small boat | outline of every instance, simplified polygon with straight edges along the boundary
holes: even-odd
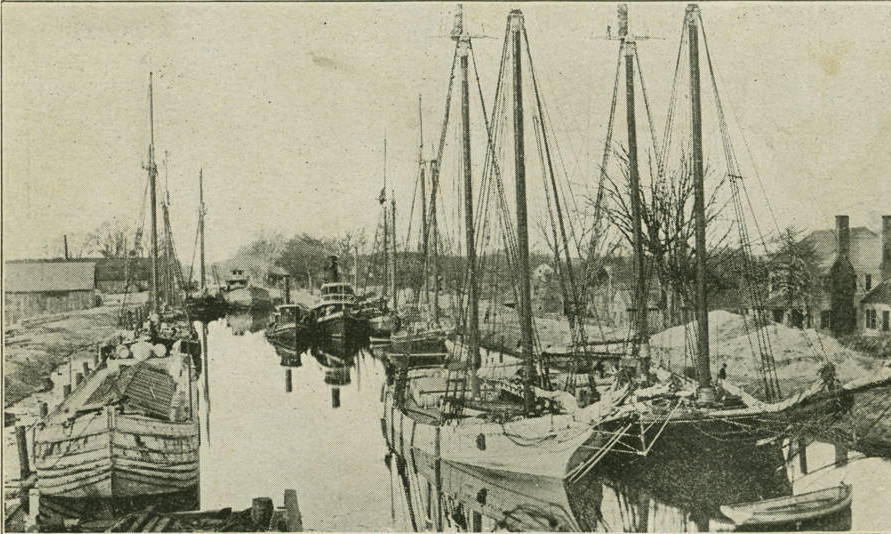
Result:
[[[850,508],[852,497],[852,486],[848,484],[842,484],[838,486],[796,495],[787,496],[753,502],[728,505],[724,505],[720,507],[721,512],[733,521],[734,525],[738,527],[759,527],[791,525],[830,516]]]
[[[330,282],[322,285],[320,299],[311,312],[315,315],[315,328],[317,335],[327,338],[351,339],[360,337],[365,331],[365,324],[355,311],[356,296],[352,284],[341,282]]]
[[[226,283],[226,287],[222,293],[228,305],[241,309],[266,309],[272,307],[272,302],[268,290],[255,286],[251,285],[249,277],[240,269],[234,269]]]

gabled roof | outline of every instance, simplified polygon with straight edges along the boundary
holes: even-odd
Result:
[[[891,305],[891,279],[886,279],[880,283],[864,296],[860,303],[867,304],[884,304]]]
[[[13,262],[4,264],[4,292],[28,293],[58,291],[94,290],[95,286],[95,262]]]
[[[866,227],[861,226],[850,228],[850,260],[856,271],[868,271],[877,269],[882,261],[881,254],[882,248],[881,237]],[[819,270],[824,273],[828,272],[836,258],[837,250],[837,233],[835,229],[815,230],[803,239],[812,244],[817,255]]]

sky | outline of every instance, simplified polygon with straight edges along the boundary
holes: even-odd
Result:
[[[406,228],[418,161],[418,94],[423,95],[422,114],[427,158],[439,133],[454,43],[449,39],[455,3],[342,4],[288,3],[4,4],[2,16],[2,163],[3,253],[5,258],[59,256],[62,233],[87,232],[110,218],[135,223],[142,203],[149,132],[148,77],[154,72],[155,139],[161,181],[170,187],[172,223],[182,258],[191,256],[197,220],[197,172],[204,169],[209,258],[222,261],[261,232],[331,236],[360,228],[373,235],[380,213],[376,200],[384,175],[383,138],[387,138],[387,177],[397,199],[400,228]],[[721,94],[757,216],[766,229],[791,225],[806,229],[831,227],[835,214],[850,214],[852,226],[878,227],[881,215],[891,213],[891,31],[891,4],[733,3],[702,4],[701,10]],[[615,4],[471,3],[464,10],[486,99],[493,95],[506,17],[512,7],[523,10],[538,79],[552,117],[553,136],[580,194],[595,182],[609,114],[618,43],[604,39],[607,25],[616,26]],[[664,123],[685,4],[631,4],[631,32],[654,38],[637,42],[646,88],[658,132]],[[717,137],[713,119],[704,117],[708,148]],[[714,114],[713,104],[704,103],[704,115]],[[475,153],[475,173],[483,158]],[[705,155],[718,163],[720,152]]]

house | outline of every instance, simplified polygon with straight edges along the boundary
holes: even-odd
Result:
[[[765,301],[763,307],[771,313],[775,321],[799,327],[814,327],[831,331],[836,335],[846,335],[863,328],[867,319],[861,301],[882,280],[883,248],[891,236],[891,216],[883,216],[883,231],[881,236],[864,226],[850,228],[848,215],[837,215],[836,228],[832,230],[818,230],[810,233],[803,240],[813,248],[816,258],[816,270],[820,280],[818,292],[809,299],[798,296],[790,302],[786,297],[773,293]]]
[[[860,301],[863,316],[862,331],[863,335],[880,335],[891,336],[891,296],[891,216],[883,216],[882,227],[882,260],[880,266],[880,272],[881,282],[868,292]]]
[[[82,261],[23,261],[6,263],[4,269],[5,323],[12,323],[38,315],[64,312],[89,308],[95,306],[96,276],[95,263]]]
[[[887,336],[891,336],[891,277],[881,282],[871,291],[864,296],[861,302],[863,308],[864,322],[861,330],[864,335],[873,336],[882,335]]]

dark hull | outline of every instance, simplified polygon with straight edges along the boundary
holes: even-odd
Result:
[[[315,331],[317,336],[324,338],[351,339],[361,337],[366,334],[366,327],[364,323],[357,318],[347,315],[341,315],[333,317],[327,317],[319,318],[315,324]]]
[[[214,297],[209,296],[207,297],[187,298],[185,305],[188,314],[191,319],[203,321],[215,320],[224,316],[230,308],[222,296]]]

